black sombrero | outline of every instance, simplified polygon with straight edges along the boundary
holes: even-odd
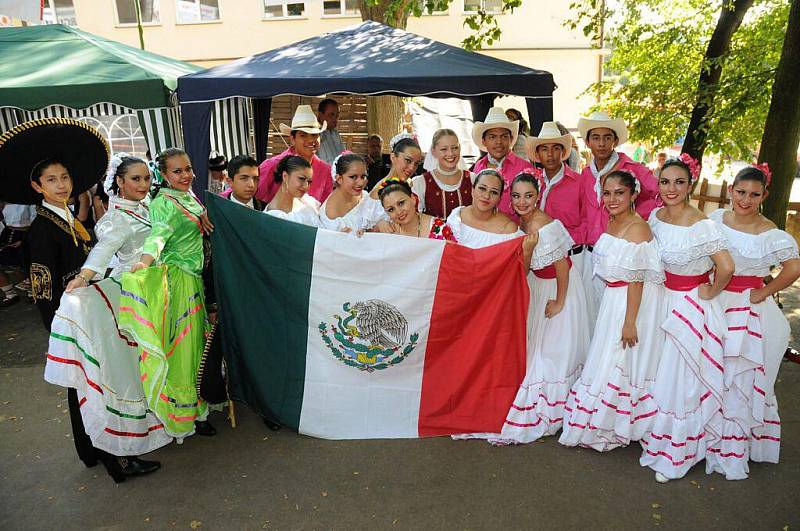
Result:
[[[96,129],[80,121],[69,118],[44,118],[23,123],[0,135],[0,201],[21,204],[35,204],[41,200],[41,196],[34,191],[30,184],[32,170],[37,163],[52,157],[59,159],[66,165],[73,182],[73,197],[87,190],[104,178],[109,164],[110,152],[108,143]]]

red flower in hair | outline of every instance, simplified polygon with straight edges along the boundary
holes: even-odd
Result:
[[[680,160],[689,167],[690,174],[693,179],[696,179],[700,174],[701,166],[698,160],[686,153],[682,153],[679,157],[679,161]]]
[[[772,177],[771,171],[767,162],[764,162],[759,164],[753,164],[752,166],[760,171],[764,174],[766,181],[766,186],[770,185]]]

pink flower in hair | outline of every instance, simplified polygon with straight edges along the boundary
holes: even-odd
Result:
[[[759,164],[753,164],[752,166],[760,171],[764,174],[766,182],[766,186],[770,185],[772,177],[771,171],[767,162],[764,162]]]
[[[698,160],[694,158],[690,155],[686,153],[682,153],[679,157],[679,161],[680,160],[689,167],[690,174],[693,179],[697,179],[700,174],[701,166]]]

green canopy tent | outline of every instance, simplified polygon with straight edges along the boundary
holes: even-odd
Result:
[[[154,154],[167,147],[182,144],[179,111],[174,93],[178,77],[201,70],[197,66],[132,47],[67,26],[49,25],[0,29],[0,134],[19,123],[43,117],[71,117],[88,119],[94,125],[99,126],[103,118],[115,117],[114,121],[104,120],[107,135],[114,136],[111,123],[118,124],[118,129],[132,136],[138,125],[131,119],[135,118],[149,149]],[[248,151],[247,126],[247,101],[243,98],[231,98],[215,108],[211,139],[214,148],[230,156]]]

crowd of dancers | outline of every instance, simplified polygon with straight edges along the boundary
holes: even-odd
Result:
[[[730,479],[746,479],[749,461],[778,463],[781,427],[773,385],[789,338],[789,325],[771,296],[800,278],[800,257],[795,240],[758,212],[769,191],[770,173],[766,166],[750,166],[737,173],[730,190],[731,208],[705,215],[689,203],[701,166],[686,155],[666,161],[657,176],[616,149],[628,139],[625,123],[599,112],[579,121],[578,128],[593,157],[580,172],[569,165],[574,139],[551,121],[524,142],[525,158],[515,153],[520,124],[497,107],[473,127],[473,140],[486,154],[468,170],[462,159],[458,135],[445,128],[435,133],[426,158],[415,136],[403,133],[391,138],[389,159],[352,153],[334,146],[330,165],[318,157],[328,103],[315,114],[309,106],[299,106],[290,126],[280,127],[291,143],[288,150],[260,164],[247,155],[233,156],[224,168],[224,185],[215,190],[234,203],[294,222],[360,235],[370,230],[444,241],[477,249],[519,237],[529,269],[527,372],[500,432],[463,434],[455,438],[485,439],[494,444],[520,444],[559,434],[559,443],[607,451],[639,441],[642,448],[640,465],[652,468],[659,483],[683,477],[698,462]],[[208,277],[210,254],[205,236],[214,229],[192,187],[194,176],[188,154],[174,147],[158,155],[156,176],[144,160],[132,157],[115,158],[108,171],[109,208],[91,235],[66,206],[70,195],[90,187],[78,177],[94,173],[107,148],[88,126],[62,118],[14,129],[0,145],[0,160],[12,160],[25,179],[11,199],[18,203],[32,189],[42,202],[25,240],[29,252],[32,291],[51,336],[45,379],[67,388],[77,452],[87,467],[102,461],[116,481],[158,469],[159,463],[135,457],[193,434],[214,435],[206,402],[197,392],[197,373],[217,313]],[[59,158],[41,159],[45,135],[55,133],[81,149]],[[273,430],[280,427],[276,419],[265,419]]]

